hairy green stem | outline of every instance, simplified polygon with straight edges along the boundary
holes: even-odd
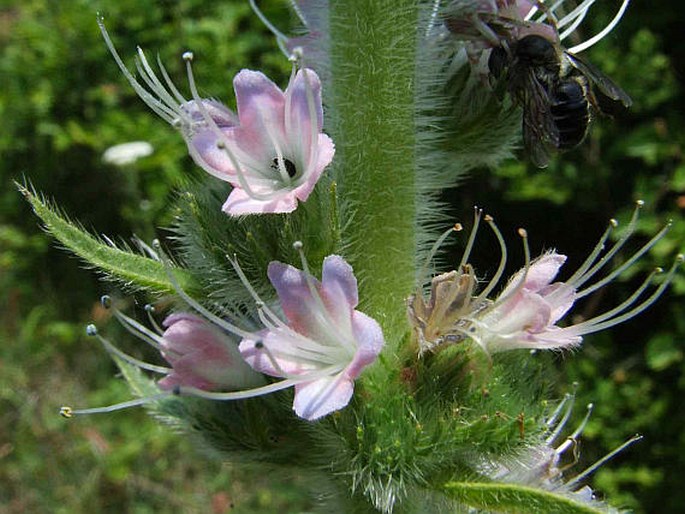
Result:
[[[417,9],[415,0],[350,0],[330,2],[331,67],[334,78],[330,100],[332,119],[331,129],[336,145],[337,178],[340,192],[344,244],[359,281],[362,308],[382,324],[388,345],[397,345],[402,334],[406,329],[404,300],[414,286],[415,224],[415,186],[414,66],[416,49]]]

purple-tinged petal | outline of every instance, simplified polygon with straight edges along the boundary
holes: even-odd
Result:
[[[277,292],[283,311],[294,330],[300,333],[316,339],[318,337],[326,337],[326,333],[330,331],[330,327],[317,314],[320,309],[313,297],[304,272],[292,266],[274,261],[269,264],[267,274]],[[315,278],[309,277],[316,289],[320,291],[321,285]],[[350,314],[352,309],[348,306]]]
[[[312,134],[319,134],[323,125],[323,113],[321,97],[321,86],[318,76],[311,70],[299,70],[285,91],[286,103],[285,121],[288,134],[293,136],[297,135],[297,140],[292,142],[300,146],[304,151],[308,151],[316,142],[312,142]],[[310,88],[314,112],[311,112],[307,92],[307,85]]]
[[[330,137],[324,134],[319,134],[318,141],[317,157],[316,162],[310,165],[302,183],[293,191],[300,201],[306,201],[316,185],[324,170],[332,161],[335,151],[334,145]]]
[[[353,333],[358,344],[358,348],[353,360],[346,370],[346,374],[352,379],[356,379],[364,368],[374,362],[380,353],[384,345],[384,339],[381,327],[374,319],[358,311],[354,311],[352,318],[352,327]]]
[[[233,83],[236,96],[238,114],[241,128],[247,131],[266,136],[265,131],[265,124],[271,128],[277,128],[282,135],[284,128],[285,96],[278,86],[260,72],[243,69],[235,77]]]
[[[357,282],[351,266],[341,257],[336,255],[330,255],[324,260],[322,270],[321,295],[327,310],[336,324],[341,327],[345,327],[349,329],[351,321],[351,314],[358,303],[358,299]]]
[[[302,418],[311,421],[318,419],[330,413],[345,407],[349,402],[353,393],[354,386],[353,381],[346,377],[341,375],[335,375],[310,382],[299,384],[295,386],[295,395],[293,407],[297,415]]]

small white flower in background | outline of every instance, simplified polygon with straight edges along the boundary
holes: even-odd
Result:
[[[103,153],[102,159],[105,163],[121,167],[133,164],[142,158],[149,156],[154,152],[154,148],[150,143],[143,141],[135,141],[120,144],[110,147]]]

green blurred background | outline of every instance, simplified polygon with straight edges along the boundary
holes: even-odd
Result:
[[[231,77],[242,67],[260,69],[284,85],[289,68],[245,1],[169,0],[0,0],[0,404],[0,513],[190,512],[223,513],[306,512],[312,505],[304,491],[303,478],[213,462],[179,435],[161,427],[141,409],[65,422],[57,413],[61,404],[101,405],[129,398],[129,392],[106,353],[83,334],[86,322],[107,323],[97,298],[113,289],[47,238],[11,181],[29,181],[93,231],[127,239],[134,233],[148,241],[173,219],[173,196],[185,179],[198,175],[178,134],[148,110],[123,79],[102,41],[94,19],[101,11],[118,48],[130,67],[136,44],[159,55],[179,85],[185,84],[180,54],[190,48],[195,54],[195,72],[202,94],[231,102]],[[570,270],[590,251],[610,216],[625,220],[636,198],[647,202],[639,229],[643,242],[670,217],[676,222],[672,232],[635,271],[581,309],[586,317],[626,298],[644,274],[657,264],[667,267],[685,240],[685,179],[682,78],[685,67],[685,41],[681,36],[685,7],[680,1],[634,2],[618,29],[588,53],[588,58],[618,82],[635,99],[631,110],[597,122],[584,146],[556,160],[543,172],[515,160],[496,170],[480,170],[444,196],[454,205],[454,217],[468,221],[474,203],[493,213],[512,243],[515,227],[526,226],[535,253],[553,246],[570,257]],[[681,274],[668,294],[648,313],[605,334],[587,338],[581,351],[558,357],[559,396],[579,382],[577,420],[584,414],[583,404],[593,401],[596,409],[583,439],[580,470],[637,432],[646,438],[596,473],[593,485],[616,504],[642,512],[681,512],[685,497],[680,471],[685,468],[685,437],[681,396],[684,392],[685,280]],[[111,145],[138,140],[151,142],[154,154],[122,169],[102,162],[102,153]],[[594,17],[583,26],[585,37],[603,26],[620,2],[607,0],[593,8]],[[285,29],[293,22],[284,1],[270,0],[259,2],[268,16]],[[482,272],[493,262],[487,245],[474,255],[474,263]],[[114,323],[107,325],[108,335],[125,339]]]

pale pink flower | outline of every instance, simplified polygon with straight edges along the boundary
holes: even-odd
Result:
[[[509,284],[493,303],[494,307],[486,310],[476,323],[478,337],[489,353],[520,348],[558,349],[563,348],[573,348],[581,343],[583,337],[570,331],[559,328],[556,324],[572,307],[576,297],[576,290],[570,285],[560,282],[553,282],[560,268],[566,260],[566,256],[550,251],[532,262],[529,268],[521,270],[511,278]]]
[[[173,366],[168,375],[159,381],[158,385],[161,389],[170,391],[179,386],[187,386],[205,390],[235,390],[258,385],[263,383],[263,379],[243,361],[237,346],[236,340],[204,319],[188,313],[176,313],[167,317],[163,323],[164,331],[160,339],[161,355]]]
[[[171,82],[165,69],[159,64],[164,84],[156,75],[142,51],[138,50],[137,69],[147,87],[142,86],[128,70],[117,53],[101,19],[100,27],[108,47],[125,76],[141,98],[152,110],[182,133],[194,161],[210,174],[233,185],[233,189],[223,206],[223,211],[230,215],[293,212],[299,203],[306,201],[334,154],[334,145],[330,138],[322,133],[323,115],[320,79],[312,69],[294,69],[285,92],[259,71],[243,70],[236,75],[233,82],[237,103],[237,116],[218,101],[199,97],[191,68],[192,53],[186,52],[183,56],[187,64],[187,70],[192,99],[186,99]]]
[[[350,266],[341,257],[333,255],[324,259],[321,283],[306,272],[279,262],[269,264],[268,275],[278,294],[281,306],[287,319],[287,324],[276,320],[264,320],[267,327],[257,338],[245,338],[239,346],[246,361],[255,369],[269,375],[296,380],[295,389],[294,409],[297,415],[308,420],[314,420],[346,406],[353,394],[354,382],[364,368],[375,361],[384,344],[381,328],[376,321],[355,309],[358,302],[357,283]]]

